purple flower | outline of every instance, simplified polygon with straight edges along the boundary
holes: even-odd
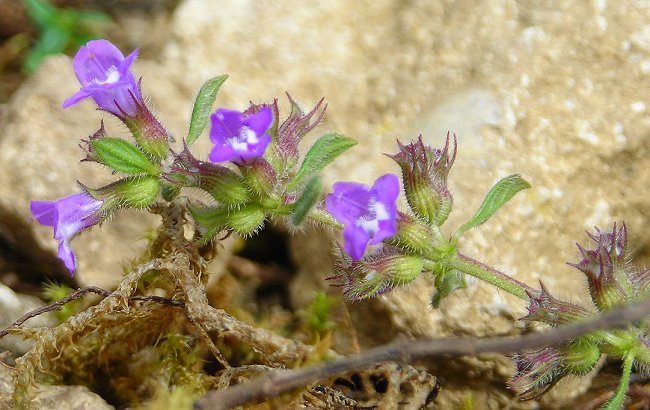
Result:
[[[372,188],[364,184],[349,182],[338,182],[333,185],[334,192],[327,195],[326,200],[326,208],[331,215],[345,226],[343,231],[344,241],[344,249],[354,261],[362,258],[368,243],[375,245],[397,233],[397,218],[396,201],[400,191],[398,177],[393,174],[386,174],[376,180]]]
[[[247,115],[235,110],[219,109],[211,115],[212,126],[210,138],[214,145],[209,155],[209,159],[214,162],[232,161],[240,165],[250,163],[253,159],[262,157],[268,145],[271,141],[271,137],[268,131],[273,121],[273,112],[270,106],[266,106],[254,114]]]
[[[81,231],[94,225],[100,222],[101,216],[98,212],[103,205],[103,201],[97,200],[85,193],[80,193],[55,201],[31,201],[30,206],[31,211],[35,219],[41,224],[45,226],[50,226],[54,228],[54,239],[60,241],[58,252],[58,256],[64,263],[73,275],[76,267],[75,256],[70,245],[70,240]]]
[[[81,84],[81,90],[63,102],[64,109],[88,97],[92,97],[99,107],[120,117],[124,115],[132,116],[136,115],[138,103],[142,103],[142,97],[137,83],[134,76],[130,71],[130,67],[138,54],[137,49],[125,58],[118,48],[107,40],[94,40],[81,47],[73,59],[73,66],[75,74]]]

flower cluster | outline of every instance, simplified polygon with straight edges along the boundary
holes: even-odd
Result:
[[[644,359],[650,352],[647,343],[646,328],[642,326],[625,331],[617,331],[616,335],[606,333],[599,335],[588,335],[556,347],[548,347],[538,351],[519,354],[514,356],[517,371],[509,385],[524,399],[537,398],[566,374],[582,375],[590,371],[605,352],[624,358],[633,350],[637,358],[637,367],[648,367]],[[627,230],[624,223],[619,228],[615,223],[611,231],[600,231],[597,227],[594,233],[586,232],[595,243],[595,248],[589,249],[577,244],[583,259],[576,263],[568,264],[583,272],[589,284],[591,299],[597,310],[602,311],[610,310],[618,305],[644,299],[648,294],[647,279],[650,272],[639,273],[633,269],[627,261]],[[573,303],[562,301],[552,296],[546,287],[541,283],[541,291],[529,293],[528,314],[521,319],[526,322],[539,322],[552,326],[556,326],[586,319],[592,317],[594,313],[583,307]]]
[[[360,299],[375,296],[412,281],[425,270],[426,258],[439,259],[448,251],[448,241],[440,235],[438,226],[445,221],[451,210],[453,199],[447,188],[447,177],[456,155],[456,141],[454,136],[452,153],[448,134],[444,149],[436,149],[425,145],[421,136],[416,142],[405,145],[398,142],[399,153],[388,156],[395,160],[402,170],[406,197],[413,216],[396,210],[396,201],[400,190],[398,177],[390,173],[379,178],[372,187],[362,184],[350,182],[334,183],[333,192],[326,196],[326,208],[335,219],[344,225],[343,233],[345,254],[339,257],[334,275],[329,278],[334,285],[343,287],[344,293],[351,299]],[[433,273],[439,276],[437,283],[449,290],[461,287],[462,277],[440,270]],[[376,252],[364,257],[368,245],[378,245],[383,244]]]
[[[60,241],[59,257],[72,274],[77,268],[75,256],[70,245],[72,239],[82,231],[100,223],[120,208],[147,208],[159,199],[170,201],[184,188],[198,188],[210,195],[217,205],[194,204],[190,208],[203,242],[210,241],[219,231],[228,230],[247,235],[258,231],[269,216],[291,216],[293,221],[301,221],[316,203],[318,185],[311,182],[325,165],[355,143],[351,139],[338,135],[324,135],[308,154],[300,168],[296,170],[299,155],[298,144],[304,135],[315,127],[323,117],[322,100],[306,115],[290,96],[291,114],[279,125],[277,100],[270,104],[252,105],[243,111],[220,108],[210,114],[211,129],[209,136],[213,146],[208,156],[209,162],[199,160],[190,152],[190,146],[203,130],[217,91],[227,76],[216,77],[205,84],[196,100],[188,138],[183,141],[184,149],[177,153],[172,147],[173,139],[148,108],[131,68],[138,53],[137,49],[125,57],[119,49],[107,40],[94,40],[81,47],[73,60],[73,69],[81,85],[81,89],[63,103],[64,109],[90,97],[101,110],[115,116],[125,124],[131,132],[134,142],[110,136],[103,126],[80,144],[85,153],[84,161],[101,164],[122,177],[105,186],[94,189],[82,185],[82,192],[56,201],[32,201],[31,208],[34,218],[41,224],[54,228],[54,238]]]

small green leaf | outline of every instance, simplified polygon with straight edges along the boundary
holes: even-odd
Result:
[[[216,96],[221,86],[228,77],[228,75],[222,75],[211,79],[204,83],[199,92],[196,98],[191,118],[189,131],[186,141],[189,146],[196,141],[206,126],[210,112],[216,98]]]
[[[290,217],[292,222],[295,226],[299,226],[312,208],[318,201],[320,199],[322,191],[322,183],[318,175],[316,175],[310,179],[301,195],[295,203],[293,211]]]
[[[465,288],[467,287],[465,279],[465,275],[461,272],[456,270],[445,272],[441,272],[436,275],[435,282],[435,286],[436,290],[431,300],[431,308],[438,308],[441,301],[455,290]]]
[[[300,168],[293,179],[288,185],[287,190],[291,191],[300,186],[303,181],[307,180],[315,174],[319,173],[323,168],[348,149],[357,144],[356,141],[348,137],[335,133],[327,133],[319,138],[310,149],[307,153],[303,162]]]
[[[503,178],[494,185],[494,186],[488,193],[475,215],[467,222],[459,228],[454,237],[458,237],[468,230],[481,224],[488,220],[493,214],[507,202],[518,192],[531,187],[531,185],[517,174]]]
[[[59,10],[48,2],[39,0],[23,0],[23,4],[30,18],[41,28],[51,26],[56,19]]]
[[[156,175],[160,172],[158,166],[154,164],[136,147],[130,143],[120,138],[105,137],[103,138],[91,140],[91,144],[101,163],[117,171],[129,174],[147,173],[152,175]]]

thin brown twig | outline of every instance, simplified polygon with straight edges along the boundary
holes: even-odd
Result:
[[[95,286],[88,286],[90,287],[80,288],[60,300],[45,306],[43,306],[32,311],[28,312],[5,329],[0,332],[0,339],[10,333],[11,329],[21,326],[23,323],[32,318],[47,312],[59,310],[66,304],[81,297],[87,293],[95,293],[105,297],[111,294],[110,292]]]
[[[510,353],[556,345],[584,334],[598,330],[625,326],[643,319],[650,314],[650,297],[642,302],[624,306],[598,316],[591,320],[558,327],[546,332],[538,332],[516,337],[476,338],[450,338],[418,340],[405,342],[395,342],[335,361],[306,368],[288,371],[278,370],[250,381],[226,389],[210,391],[193,405],[195,409],[226,409],[245,404],[251,401],[271,398],[283,393],[341,373],[367,368],[372,364],[391,361],[405,363],[425,357],[454,356],[471,356],[484,353]]]
[[[95,286],[87,286],[89,287],[79,288],[65,297],[55,302],[28,312],[9,326],[1,331],[0,332],[0,339],[10,333],[12,329],[14,329],[22,325],[23,323],[32,318],[51,311],[60,310],[66,304],[78,299],[88,293],[94,293],[105,297],[109,296],[111,292]],[[180,307],[184,306],[183,301],[156,296],[133,296],[129,298],[129,300],[138,301],[150,301],[163,304]]]

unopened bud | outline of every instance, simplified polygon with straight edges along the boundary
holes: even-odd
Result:
[[[435,149],[423,144],[421,135],[416,142],[404,145],[398,141],[400,152],[388,156],[396,161],[402,170],[404,188],[409,206],[416,215],[428,223],[439,225],[444,223],[452,209],[453,199],[451,194],[447,187],[447,177],[450,169],[454,162],[457,150],[457,142],[454,134],[452,153],[449,152],[450,144],[450,137],[448,133],[444,149]]]
[[[258,232],[263,226],[266,216],[262,207],[257,204],[248,204],[239,209],[230,211],[226,219],[227,226],[229,227],[241,235],[248,236]]]
[[[174,161],[169,171],[162,176],[171,183],[184,187],[194,187],[199,188],[207,192],[219,202],[225,205],[237,205],[250,201],[250,194],[249,189],[245,186],[243,178],[233,171],[223,166],[198,160],[190,153],[189,149],[186,145],[184,149],[181,153],[175,155]]]
[[[380,295],[402,285],[410,283],[420,275],[423,269],[423,259],[418,256],[405,255],[398,253],[393,249],[388,249],[353,263],[343,251],[335,268],[336,274],[328,279],[332,281],[332,285],[342,287],[345,295],[352,300],[360,300]]]

